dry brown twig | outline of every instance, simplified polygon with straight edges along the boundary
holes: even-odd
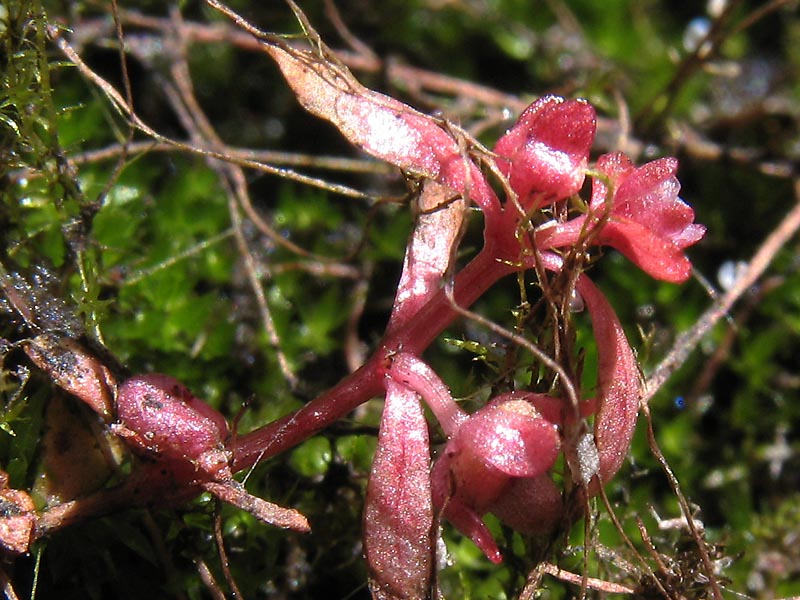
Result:
[[[375,197],[344,185],[301,174],[295,171],[240,157],[234,153],[228,154],[174,140],[154,130],[135,113],[115,88],[87,65],[76,51],[58,32],[54,32],[53,36],[59,49],[75,66],[79,72],[103,92],[120,115],[129,120],[135,128],[157,142],[168,145],[188,153],[232,163],[243,167],[295,181],[299,183],[326,190],[332,193],[352,198],[373,201]]]
[[[449,97],[472,108],[479,106],[487,113],[487,122],[497,124],[508,120],[511,114],[518,113],[528,105],[530,99],[507,93],[481,84],[406,64],[390,59],[383,61],[362,44],[356,44],[356,51],[335,50],[336,57],[352,69],[365,73],[385,73],[386,79],[401,89],[416,89],[436,95],[440,98],[437,107],[441,108],[441,99]],[[769,160],[761,160],[757,149],[733,148],[712,142],[694,125],[672,123],[663,142],[667,147],[677,145],[693,157],[701,160],[714,161],[721,155],[728,155],[738,162],[775,176],[790,177],[795,169],[789,164],[775,164]],[[247,51],[262,51],[258,40],[244,31],[224,23],[207,24],[183,20],[180,34],[190,43],[227,43]],[[601,149],[609,151],[622,149],[632,156],[638,156],[646,145],[645,141],[631,137],[624,112],[620,112],[619,119],[598,117],[598,143]],[[243,161],[263,162],[280,165],[305,166],[307,158],[280,153],[264,153],[228,147],[228,154],[247,166]],[[166,35],[173,26],[169,19],[149,16],[133,10],[120,10],[119,17],[121,23]],[[103,20],[88,19],[74,24],[73,39],[82,46],[110,34]],[[789,0],[774,0],[724,31],[723,39],[744,28],[749,27],[771,12],[787,4]],[[684,57],[686,73],[690,74],[711,57],[707,50],[699,58]],[[463,113],[453,114],[444,106],[444,113],[457,120],[470,121],[470,115]],[[626,140],[624,148],[620,148],[620,140]],[[684,75],[679,80],[684,82],[689,75]],[[379,163],[374,163],[374,168],[380,168]],[[469,99],[465,104],[459,99]],[[559,15],[557,8],[550,8]]]
[[[722,295],[700,316],[691,329],[679,335],[668,354],[647,377],[645,393],[642,399],[642,406],[646,405],[669,378],[687,359],[703,338],[716,324],[728,314],[733,306],[756,282],[764,273],[770,265],[779,251],[795,236],[800,228],[800,177],[794,180],[796,203],[773,231],[764,241],[748,263],[747,267],[731,288]]]

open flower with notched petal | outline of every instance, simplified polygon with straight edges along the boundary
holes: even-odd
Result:
[[[599,226],[593,242],[614,247],[654,278],[675,283],[684,282],[691,275],[691,264],[683,250],[703,238],[706,228],[694,222],[694,210],[679,197],[680,184],[676,176],[678,162],[673,158],[662,158],[636,168],[622,152],[601,156],[597,163],[597,171],[604,175],[608,183],[599,178],[594,179],[589,214],[561,223],[548,223],[537,230],[535,238],[539,249],[573,246],[590,227]],[[597,219],[597,225],[593,225],[589,219]],[[607,220],[603,215],[610,209]]]

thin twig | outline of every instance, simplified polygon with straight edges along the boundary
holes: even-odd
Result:
[[[362,173],[378,175],[389,175],[394,169],[385,163],[372,159],[363,159],[333,156],[324,156],[301,153],[243,148],[225,145],[225,154],[238,159],[287,166],[302,167],[351,173]],[[68,155],[70,161],[77,165],[115,159],[123,152],[122,144],[114,144],[103,148]],[[160,143],[153,141],[142,141],[129,144],[128,155],[135,155],[152,152],[168,152],[183,151],[174,144]],[[19,175],[11,174],[12,178],[30,177],[30,173],[19,171]],[[211,150],[201,146],[197,149]]]
[[[614,526],[624,543],[629,549],[643,568],[646,574],[667,600],[672,600],[671,596],[662,583],[656,576],[651,567],[638,551],[630,538],[625,531],[614,510],[606,493],[604,488],[600,487],[599,495]]]
[[[243,596],[230,569],[230,563],[225,549],[224,538],[222,528],[222,519],[220,510],[221,506],[221,502],[217,500],[214,518],[214,534],[223,574],[231,590],[232,597],[236,600],[243,600]]]
[[[360,51],[335,50],[334,54],[344,64],[352,69],[367,73],[381,73],[389,83],[401,89],[414,89],[457,99],[468,99],[488,113],[487,122],[507,121],[510,115],[505,112],[518,113],[527,107],[531,99],[501,91],[495,88],[445,74],[416,67],[391,58],[384,60]],[[182,34],[193,43],[211,44],[224,42],[247,51],[262,51],[260,40],[225,23],[205,24],[186,20],[182,25]],[[640,138],[624,137],[625,123],[615,119],[598,116],[597,124],[599,136],[596,142],[603,150],[623,150],[631,156],[639,156],[646,145]],[[727,154],[739,162],[753,165],[762,172],[781,177],[790,177],[794,170],[785,163],[774,164],[770,161],[753,163],[753,151],[739,152],[733,148]],[[124,23],[146,30],[165,32],[171,27],[167,19],[149,16],[130,10],[120,10],[120,17]],[[106,23],[97,19],[86,19],[73,26],[73,38],[83,44],[107,35]],[[793,0],[775,0],[756,10],[732,28],[731,33],[750,26],[767,14]],[[692,135],[682,135],[666,142],[679,143],[693,158],[708,159],[702,146],[691,142]],[[262,160],[276,164],[295,164],[266,156]],[[550,7],[559,17],[566,29],[571,31],[575,28],[566,25],[560,11]],[[620,146],[620,139],[626,139],[625,146]],[[239,156],[234,150],[231,155]],[[454,116],[445,109],[446,114]]]
[[[342,17],[340,11],[336,6],[334,0],[325,0],[324,3],[326,15],[344,42],[356,53],[368,61],[379,61],[378,55],[366,44],[357,37],[349,28]]]
[[[258,267],[246,241],[239,212],[239,206],[252,209],[247,183],[241,167],[227,162],[210,161],[210,166],[220,174],[223,186],[228,192],[229,208],[234,234],[240,253],[243,258],[249,281],[259,307],[263,328],[274,350],[283,375],[293,388],[297,385],[297,379],[281,347],[281,340],[273,321],[272,314],[263,289],[260,275],[266,269]],[[193,140],[209,144],[217,151],[224,152],[224,144],[197,101],[195,96],[185,52],[185,40],[179,39],[176,54],[172,63],[172,74],[179,96],[172,104],[180,112],[181,105],[186,108],[184,124]],[[261,224],[269,237],[274,240],[281,237],[265,223]],[[173,10],[173,18],[178,24],[175,31],[180,31],[180,14]],[[291,242],[288,249],[303,254],[308,254]]]
[[[220,233],[203,240],[187,249],[172,255],[157,264],[150,267],[133,272],[130,276],[125,277],[120,283],[120,287],[132,285],[141,281],[186,259],[196,255],[216,244],[232,236],[234,233],[232,227]]]
[[[98,87],[105,94],[117,111],[143,133],[162,143],[171,145],[186,152],[231,163],[329,191],[333,193],[354,198],[373,201],[374,197],[358,190],[339,184],[335,184],[318,178],[312,177],[284,168],[278,167],[255,161],[228,155],[224,152],[216,151],[184,143],[161,134],[154,130],[132,111],[125,101],[114,87],[90,68],[80,57],[74,49],[62,38],[58,37],[55,42],[64,55],[74,64],[81,74]]]
[[[359,323],[366,305],[372,271],[372,267],[369,263],[364,269],[363,276],[358,279],[351,294],[351,308],[349,312],[345,330],[344,347],[344,352],[348,368],[352,372],[358,369],[366,360],[366,346],[359,337]]]
[[[715,575],[714,565],[711,559],[702,533],[698,528],[696,521],[693,517],[692,510],[681,489],[677,478],[674,474],[656,441],[652,417],[647,405],[643,404],[642,409],[646,417],[648,439],[650,448],[666,475],[671,488],[678,501],[690,532],[697,546],[700,557],[712,595],[715,600],[723,600],[722,593]]]
[[[165,572],[171,579],[175,579],[176,571],[171,555],[167,550],[164,540],[164,533],[158,525],[153,517],[152,513],[149,509],[144,511],[142,518],[142,522],[148,534],[156,555],[163,566]],[[177,591],[174,597],[178,600],[186,600],[186,595],[181,591]]]
[[[681,88],[706,61],[713,57],[729,33],[727,26],[742,0],[731,0],[722,12],[713,22],[706,36],[695,46],[694,50],[685,56],[675,70],[670,80],[651,102],[647,103],[635,120],[638,130],[643,130],[665,121],[676,101]],[[665,97],[666,101],[659,105],[658,100]]]
[[[204,584],[214,600],[226,600],[225,596],[210,569],[204,560],[199,557],[195,557],[194,561],[200,579]]]
[[[764,273],[777,254],[796,233],[800,227],[800,177],[793,182],[797,201],[795,205],[762,244],[749,263],[747,268],[730,289],[715,301],[695,323],[693,327],[679,336],[670,351],[646,380],[645,391],[641,402],[644,407],[671,376],[688,358],[690,354],[703,338],[718,321],[726,316],[737,301]]]
[[[462,317],[475,322],[496,334],[527,350],[538,360],[557,375],[572,406],[580,406],[580,398],[573,382],[569,377],[564,368],[538,347],[523,336],[509,330],[479,314],[457,304],[452,294],[452,287],[444,289],[451,292],[448,296],[451,308]]]
[[[296,387],[298,380],[287,358],[281,349],[280,338],[271,315],[270,309],[262,285],[262,274],[266,266],[259,267],[253,255],[250,250],[242,228],[242,221],[239,211],[239,203],[237,199],[237,193],[230,189],[229,183],[226,179],[223,183],[228,190],[229,206],[229,212],[232,218],[235,237],[240,254],[244,260],[245,269],[259,308],[262,323],[269,342],[275,351],[281,371],[292,388]]]
[[[569,583],[608,593],[627,594],[634,594],[635,590],[627,586],[610,582],[595,578],[576,574],[565,570],[551,563],[544,562],[542,566],[543,572],[547,574]]]
[[[124,48],[124,40],[122,26],[119,16],[119,12],[117,0],[112,0],[112,13],[114,18],[115,32],[117,40],[121,74],[125,95],[127,105],[133,110],[133,94],[128,71],[127,60]],[[108,194],[118,179],[127,163],[127,158],[130,146],[133,141],[135,131],[133,127],[128,127],[128,131],[124,141],[120,146],[121,150],[116,163],[112,171],[95,202],[98,207],[102,205],[104,199]]]
[[[12,583],[4,569],[0,567],[0,586],[4,595],[7,600],[19,600],[19,597],[16,593]]]

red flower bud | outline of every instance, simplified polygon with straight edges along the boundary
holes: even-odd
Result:
[[[595,113],[592,105],[580,100],[569,100],[556,96],[545,96],[536,101],[523,111],[515,125],[498,141],[494,149],[499,158],[497,162],[502,172],[508,177],[512,189],[516,192],[523,207],[531,209],[534,205],[564,199],[578,192],[583,182],[590,148],[594,138],[596,125]]]
[[[117,427],[117,431],[138,453],[170,462],[177,468],[173,475],[178,480],[183,476],[200,480],[230,478],[228,459],[223,443],[228,434],[228,427],[222,415],[197,398],[182,384],[170,376],[159,374],[133,376],[120,386],[117,399],[117,414],[121,427]]]

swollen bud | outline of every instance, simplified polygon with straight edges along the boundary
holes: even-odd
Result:
[[[119,387],[117,398],[117,416],[120,424],[114,428],[138,454],[167,461],[177,466],[193,466],[191,470],[178,469],[189,477],[199,480],[230,478],[229,462],[223,444],[228,434],[227,423],[221,414],[196,397],[183,385],[172,377],[161,374],[134,375]]]
[[[227,423],[221,414],[196,397],[176,379],[161,373],[133,376],[119,387],[117,398],[117,411],[118,423],[111,427],[139,455],[158,462],[176,486],[197,486],[211,493],[221,500],[247,511],[262,521],[278,527],[304,532],[310,531],[307,519],[297,511],[279,506],[250,494],[233,478],[230,467],[230,456],[224,445],[229,433]]]

